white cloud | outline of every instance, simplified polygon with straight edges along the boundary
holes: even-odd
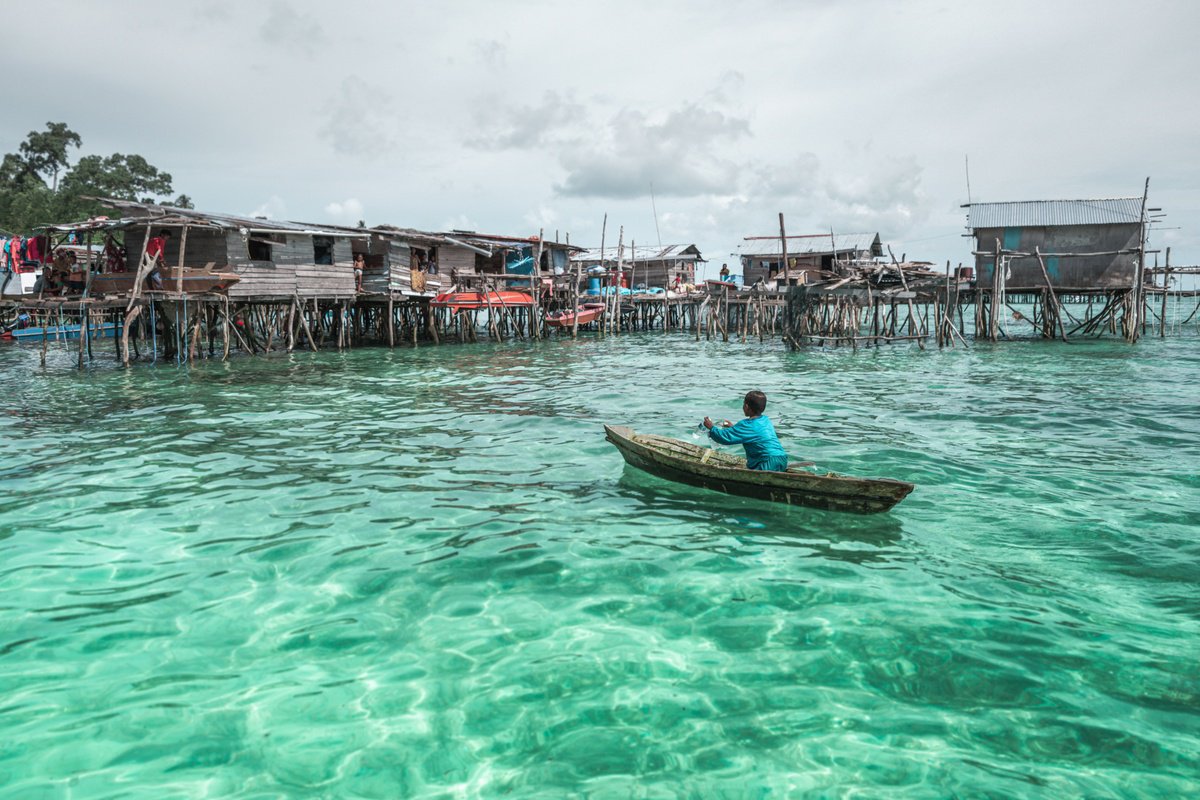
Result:
[[[129,0],[121,7],[139,23],[87,38],[40,62],[36,38],[16,37],[0,49],[0,74],[19,74],[36,60],[39,80],[10,82],[0,123],[0,152],[12,152],[29,131],[60,119],[82,134],[85,154],[139,153],[207,211],[258,208],[275,216],[321,221],[332,198],[356,198],[379,221],[422,228],[457,227],[528,236],[553,217],[576,244],[599,244],[601,219],[640,241],[656,240],[648,193],[653,181],[663,240],[694,241],[707,253],[728,254],[745,235],[773,233],[782,210],[791,232],[866,229],[909,242],[910,257],[969,260],[959,203],[966,201],[963,155],[969,152],[974,200],[1134,195],[1151,175],[1151,203],[1170,214],[1154,241],[1171,243],[1173,264],[1200,261],[1200,167],[1192,155],[1200,108],[1190,37],[1200,19],[1197,4],[1161,3],[1133,20],[1117,0],[1093,0],[1084,19],[1075,3],[1011,0],[1003,5],[919,0],[902,3],[751,0],[749,6],[669,0],[652,4],[569,4],[548,15],[529,6],[460,0],[450,26],[442,6],[362,0],[331,9],[315,0],[270,0],[261,4],[200,0],[192,14],[149,0]],[[81,30],[102,29],[107,21],[105,4],[57,2]],[[37,3],[10,3],[4,18],[12,30],[35,30],[44,15]],[[171,69],[145,69],[145,40],[169,42]],[[1015,96],[1001,125],[988,98]],[[119,108],[154,109],[130,127]],[[1080,114],[1104,119],[1082,131]],[[196,77],[180,91],[179,74]],[[1154,64],[1150,80],[1137,64]]]
[[[296,10],[291,3],[276,0],[271,5],[269,13],[259,29],[259,35],[262,41],[279,47],[297,49],[307,53],[315,50],[324,40],[324,34],[320,24],[313,16]]]
[[[349,198],[343,201],[337,201],[327,204],[324,209],[326,214],[335,222],[352,224],[365,219],[363,204],[356,198]]]
[[[480,230],[479,224],[465,214],[459,214],[459,215],[445,219],[441,225],[440,230],[447,231],[460,230],[464,231],[485,232]]]
[[[338,91],[324,105],[325,124],[320,128],[320,134],[340,154],[372,158],[384,155],[395,146],[395,121],[392,115],[392,96],[382,88],[370,85],[357,76],[351,75],[343,80]]]
[[[286,219],[287,215],[286,205],[283,199],[277,195],[272,195],[252,211],[244,215],[246,216],[257,217],[265,217],[269,219]]]

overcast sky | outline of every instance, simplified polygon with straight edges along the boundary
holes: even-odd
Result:
[[[971,198],[981,201],[1139,196],[1149,175],[1151,203],[1169,214],[1151,244],[1173,247],[1172,263],[1200,263],[1200,70],[1195,53],[1200,2],[765,2],[392,2],[291,0],[97,3],[45,1],[7,4],[5,45],[0,50],[5,100],[0,116],[0,150],[12,152],[29,131],[60,120],[81,134],[84,154],[137,153],[168,173],[201,210],[266,214],[278,218],[533,235],[540,227],[583,246],[598,246],[605,212],[610,245],[623,225],[627,243],[698,243],[715,272],[746,236],[776,234],[781,211],[790,233],[879,231],[900,257],[969,262],[970,244],[962,235],[969,163]]]

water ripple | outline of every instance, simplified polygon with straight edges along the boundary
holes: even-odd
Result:
[[[304,354],[197,365],[75,371],[72,353],[53,349],[44,371],[34,349],[0,347],[0,371],[12,402],[0,420],[7,456],[0,468],[0,785],[4,796],[367,796],[1097,796],[1192,796],[1200,769],[1200,545],[1195,510],[1200,507],[1200,358],[1195,337],[1139,343],[1011,344],[935,353],[902,348],[789,352],[774,344],[726,345],[661,335],[602,340]],[[911,479],[919,489],[891,514],[862,517],[707,494],[631,470],[602,438],[601,422],[620,422],[687,439],[702,415],[735,417],[742,393],[757,386],[771,397],[770,412],[792,456],[834,471]]]

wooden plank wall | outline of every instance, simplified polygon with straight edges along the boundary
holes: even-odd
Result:
[[[224,231],[208,228],[189,228],[184,266],[194,268],[203,268],[212,262],[214,270],[220,271],[228,265]],[[142,250],[146,229],[142,228],[134,228],[126,231],[124,238],[129,268],[135,270]],[[167,240],[165,252],[166,263],[172,267],[178,264],[182,232],[181,228],[170,228],[172,236]],[[152,232],[157,233],[158,229],[151,227]]]
[[[334,298],[353,297],[355,293],[352,259],[352,240],[347,237],[334,237],[334,265],[316,265],[312,235],[303,234],[275,234],[270,237],[272,261],[251,261],[248,256],[248,247],[239,233],[230,232],[226,241],[233,270],[243,277],[239,282],[230,287],[229,296],[239,298],[257,296],[298,296],[302,298]]]
[[[474,251],[465,248],[448,245],[441,245],[438,249],[438,262],[439,276],[443,282],[449,283],[452,270],[456,271],[458,275],[476,275],[476,255]]]

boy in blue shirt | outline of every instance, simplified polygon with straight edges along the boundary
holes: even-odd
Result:
[[[766,395],[760,391],[749,391],[744,398],[743,411],[746,417],[735,425],[726,420],[716,427],[710,418],[705,417],[703,423],[711,439],[722,444],[740,444],[744,445],[748,468],[754,470],[787,471],[788,459],[781,445],[771,422],[764,414],[767,401]]]

